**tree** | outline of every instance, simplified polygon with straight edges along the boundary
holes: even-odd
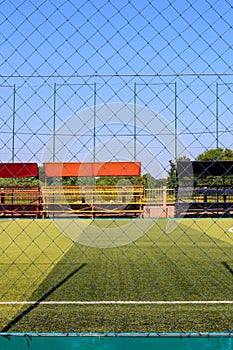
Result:
[[[167,187],[170,188],[174,188],[176,186],[177,182],[177,170],[176,163],[171,160],[169,160],[170,167],[168,171],[167,183]],[[177,161],[191,161],[188,157],[184,156],[182,156],[178,158]]]
[[[168,171],[167,183],[167,187],[170,188],[174,188],[176,184],[176,164],[171,160],[169,160],[170,167]]]
[[[206,151],[199,155],[198,154],[197,160],[200,161],[207,161],[224,160],[233,160],[233,152],[232,150],[227,148],[226,149],[220,148],[216,148],[218,149],[210,149]]]
[[[144,187],[145,188],[153,189],[156,188],[161,188],[166,185],[166,178],[155,178],[149,173],[147,173],[143,175],[142,178],[143,179],[142,184]]]

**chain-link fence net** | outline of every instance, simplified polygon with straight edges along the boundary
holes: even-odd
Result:
[[[232,332],[233,268],[232,256],[233,232],[232,215],[233,211],[232,72],[232,22],[233,10],[231,1],[88,1],[6,1],[0,4],[0,155],[1,197],[0,211],[1,249],[0,256],[1,276],[0,323],[2,332],[126,332]]]

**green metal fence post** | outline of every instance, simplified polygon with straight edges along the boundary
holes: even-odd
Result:
[[[54,83],[54,105],[53,122],[53,155],[52,157],[54,163],[56,159],[56,139],[55,141],[56,135],[56,83]]]
[[[177,116],[177,83],[175,82],[175,92],[174,109],[175,125],[175,135],[174,146],[175,150],[174,148],[175,156],[175,162],[177,162],[177,155],[178,157],[177,152],[178,154],[177,146],[178,148],[177,141],[177,121],[178,123]]]
[[[216,84],[216,160],[218,160],[219,154],[218,156],[219,140],[219,107],[218,103],[219,95],[218,97],[219,93],[219,86],[217,81]]]
[[[96,83],[94,83],[94,118],[93,135],[93,160],[95,163],[96,159]]]
[[[137,96],[136,85],[136,81],[134,84],[134,161],[136,161],[136,144],[137,140],[136,133],[136,112],[137,114],[136,107],[136,100]]]
[[[14,83],[13,99],[13,113],[12,130],[12,162],[14,162],[15,158],[15,125],[16,109],[16,86]]]

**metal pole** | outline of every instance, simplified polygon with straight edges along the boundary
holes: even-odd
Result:
[[[94,118],[93,135],[93,160],[95,163],[96,159],[96,83],[94,83]]]
[[[174,149],[175,153],[175,162],[177,162],[178,152],[177,147],[178,149],[177,140],[177,121],[178,123],[177,116],[178,118],[177,111],[177,84],[175,81],[175,96],[174,107],[175,123],[175,140],[174,145],[175,151]]]
[[[219,149],[218,151],[219,145],[219,106],[218,102],[219,96],[219,85],[217,81],[216,83],[216,160],[218,160],[219,156]]]
[[[54,163],[56,159],[56,139],[55,141],[56,135],[56,83],[54,83],[54,107],[53,124],[53,150],[52,159]]]
[[[15,125],[16,109],[16,85],[14,84],[13,101],[13,114],[12,131],[12,162],[14,162],[15,158]]]
[[[136,101],[137,103],[136,99],[137,95],[136,86],[136,81],[134,84],[134,160],[135,162],[137,157],[136,152],[136,146],[137,140],[136,131],[137,133],[136,126]]]

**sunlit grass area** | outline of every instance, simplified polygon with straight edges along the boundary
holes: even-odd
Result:
[[[36,220],[12,219],[0,221],[1,238],[0,249],[1,276],[0,281],[1,292],[0,319],[2,329],[14,331],[56,331],[60,332],[85,331],[224,331],[232,329],[232,306],[230,302],[233,298],[233,264],[232,260],[233,234],[229,230],[233,224],[232,219],[212,219],[142,219],[128,220],[108,219],[104,220],[66,219],[60,220],[40,219]],[[98,243],[111,236],[112,231],[113,242],[103,247]],[[142,232],[134,240],[127,230]],[[87,234],[89,238],[85,244],[82,234]],[[14,302],[31,302],[28,304],[14,304]],[[92,245],[88,244],[93,234]]]

